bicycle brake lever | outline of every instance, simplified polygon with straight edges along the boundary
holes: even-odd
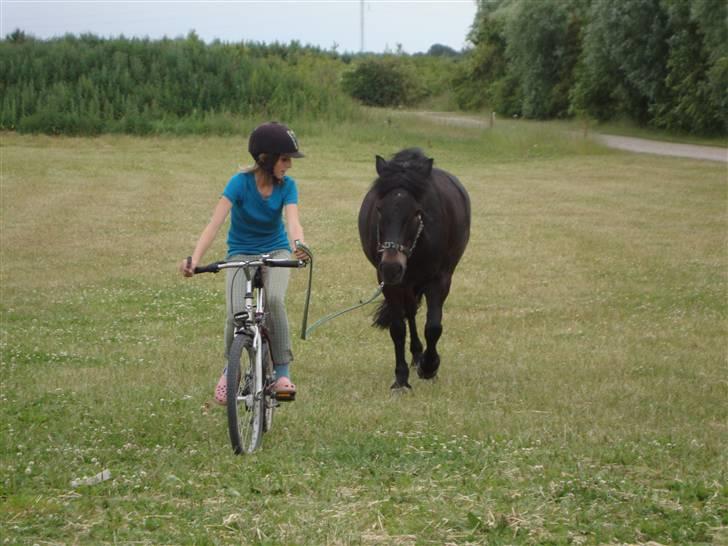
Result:
[[[297,241],[294,241],[296,248],[300,248],[311,260],[313,258],[313,254],[311,250],[306,244],[299,240],[295,240]]]

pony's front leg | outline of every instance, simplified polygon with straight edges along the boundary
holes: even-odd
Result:
[[[442,333],[442,308],[449,292],[451,277],[449,276],[432,285],[426,290],[427,312],[427,317],[425,327],[425,338],[427,345],[421,365],[417,367],[418,376],[423,379],[432,379],[437,375],[440,364],[440,359],[437,349],[437,345]]]
[[[397,318],[392,321],[389,330],[394,346],[396,363],[395,370],[395,381],[390,388],[395,389],[400,389],[404,388],[411,389],[409,382],[408,384],[409,371],[405,357],[405,342],[406,332],[405,323],[403,318]]]
[[[423,345],[418,334],[416,322],[416,316],[413,314],[412,316],[408,316],[407,321],[409,326],[410,338],[410,350],[412,357],[411,366],[417,369],[421,365],[423,357]]]

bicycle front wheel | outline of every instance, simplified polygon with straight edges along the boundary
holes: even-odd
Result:
[[[264,397],[262,392],[256,392],[255,385],[262,382],[263,378],[258,379],[262,371],[256,365],[256,352],[252,345],[252,341],[244,336],[236,336],[230,349],[227,370],[227,410],[229,434],[233,450],[237,454],[254,452],[260,445],[265,424],[265,416]]]
[[[270,390],[270,387],[274,380],[274,371],[268,342],[264,340],[262,344],[262,359],[264,374],[264,384],[265,386],[263,396],[265,413],[264,422],[264,432],[271,431],[274,411],[278,404],[277,400]]]

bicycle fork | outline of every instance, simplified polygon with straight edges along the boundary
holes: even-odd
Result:
[[[246,336],[245,346],[253,349],[255,371],[253,375],[256,384],[251,384],[251,377],[242,378],[245,382],[245,386],[239,399],[244,401],[248,409],[252,408],[253,404],[264,396],[263,390],[265,386],[264,377],[265,373],[262,360],[262,337],[258,323],[264,310],[264,290],[261,286],[257,292],[257,300],[254,308],[253,303],[253,281],[246,270],[246,289],[244,299],[244,309],[234,315],[235,336]],[[256,317],[250,316],[254,312]]]

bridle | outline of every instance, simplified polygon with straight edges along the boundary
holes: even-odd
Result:
[[[404,254],[409,258],[414,251],[417,243],[424,229],[424,223],[421,214],[418,214],[417,217],[419,221],[418,229],[416,235],[412,244],[409,248],[402,244],[390,241],[380,242],[380,236],[379,225],[377,225],[377,252],[382,253],[389,249],[395,250]]]

